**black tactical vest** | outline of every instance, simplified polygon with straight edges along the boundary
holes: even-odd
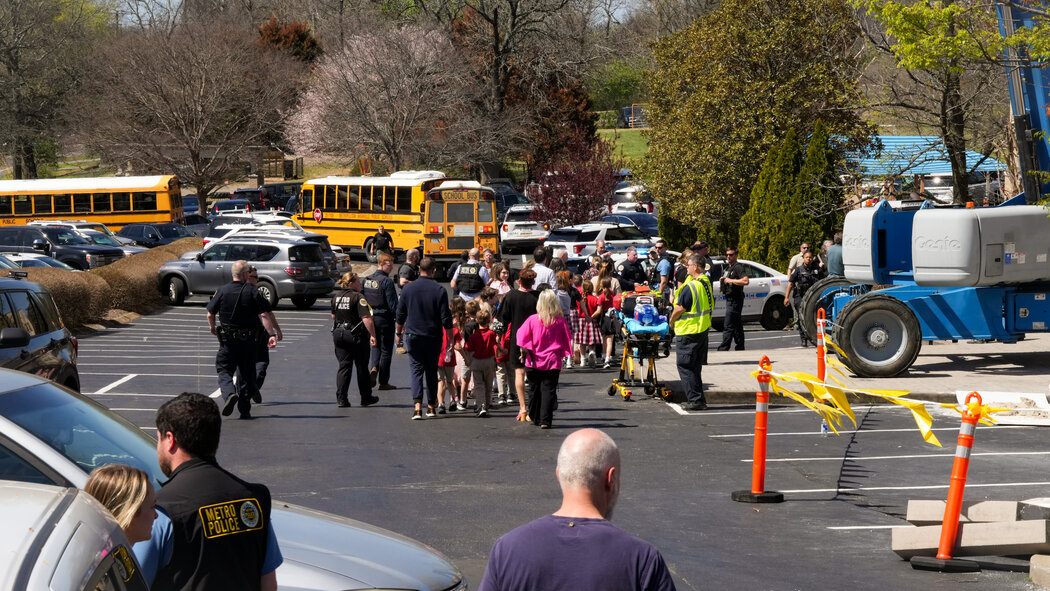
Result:
[[[477,262],[468,262],[460,265],[458,269],[457,284],[457,288],[461,293],[474,294],[479,293],[485,287],[484,282],[480,274],[482,268],[482,264]]]

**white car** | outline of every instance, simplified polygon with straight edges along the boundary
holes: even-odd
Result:
[[[787,324],[792,315],[791,307],[783,304],[788,282],[788,276],[759,263],[745,260],[738,260],[749,277],[749,284],[744,288],[745,296],[742,318],[744,322],[757,321],[767,330],[782,330]],[[712,285],[715,304],[712,314],[712,324],[718,330],[722,329],[725,314],[726,300],[721,293],[720,281],[715,280]],[[711,275],[719,278],[724,271],[726,262],[723,257],[712,257],[713,267]],[[638,248],[639,259],[645,261],[648,255],[648,249]],[[617,263],[625,259],[626,254],[616,254],[612,259]],[[668,250],[669,255],[677,257],[680,253]]]
[[[509,208],[500,227],[500,235],[501,247],[504,252],[523,252],[532,250],[543,242],[549,234],[549,225],[538,222],[532,219],[531,215],[534,209],[534,205],[514,205]]]
[[[606,248],[615,255],[624,252],[632,246],[646,251],[656,242],[636,226],[602,222],[594,222],[585,224],[564,227],[551,230],[544,245],[554,249],[566,249],[569,255],[570,267],[585,269],[589,266],[587,258],[596,252],[596,240],[605,240]]]
[[[0,479],[49,484],[64,487],[83,487],[92,468],[109,463],[126,463],[148,472],[155,487],[167,480],[157,463],[156,440],[131,423],[91,399],[35,375],[0,368],[0,470]],[[414,540],[368,524],[273,499],[270,518],[285,562],[277,569],[278,590],[331,591],[391,589],[407,589],[431,591],[464,591],[467,584],[459,570],[438,552]],[[55,586],[2,588],[32,589],[65,589]],[[14,522],[5,519],[3,532],[10,532]],[[0,567],[6,559],[0,555]]]
[[[23,268],[36,267],[50,267],[73,271],[79,270],[49,256],[37,253],[3,252],[2,256],[8,260]]]
[[[27,223],[26,225],[35,226],[59,226],[71,228],[78,231],[91,230],[103,233],[107,235],[115,241],[123,245],[134,245],[134,241],[117,235],[104,224],[97,222],[90,222],[86,220],[35,220]]]

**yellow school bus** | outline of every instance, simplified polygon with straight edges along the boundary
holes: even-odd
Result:
[[[346,247],[361,247],[367,255],[380,224],[392,235],[395,252],[421,246],[423,237],[423,212],[426,192],[445,178],[441,171],[398,171],[386,177],[349,177],[333,176],[309,180],[303,184],[300,195],[300,210],[295,219],[307,231],[328,235],[330,243]],[[374,262],[374,255],[368,258]]]
[[[476,247],[483,250],[488,248],[499,254],[499,237],[495,214],[495,194],[493,190],[475,181],[453,181],[449,180],[430,190],[426,195],[425,214],[424,255],[435,259],[444,266],[459,259],[462,251]]]
[[[172,175],[104,177],[65,179],[0,180],[0,225],[18,225],[37,220],[63,220],[73,218],[102,223],[115,232],[130,222],[181,222],[183,218],[182,198],[178,178]]]

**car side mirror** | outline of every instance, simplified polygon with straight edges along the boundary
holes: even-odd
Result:
[[[37,239],[33,240],[32,245],[32,249],[45,253],[49,253],[51,249],[51,244],[47,241],[43,239]]]
[[[199,262],[204,262],[204,254],[205,253],[201,252],[195,256],[195,259]]]
[[[24,347],[28,345],[30,341],[30,335],[25,329],[17,327],[6,328],[0,329],[0,348],[11,348]]]

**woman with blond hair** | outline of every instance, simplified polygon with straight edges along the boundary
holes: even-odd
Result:
[[[601,266],[597,275],[591,280],[596,294],[603,290],[603,283],[605,279],[609,279],[611,288],[613,295],[621,294],[622,289],[619,280],[616,276],[614,266],[611,261],[604,261]]]
[[[150,539],[153,522],[157,516],[155,508],[156,494],[147,474],[141,470],[125,464],[109,464],[95,469],[90,475],[83,490],[95,498],[113,514],[125,535],[132,544]]]
[[[535,315],[529,316],[517,332],[516,339],[519,348],[524,351],[526,371],[529,384],[528,414],[533,423],[544,429],[551,429],[554,409],[557,403],[557,387],[563,358],[571,353],[570,335],[567,322],[563,315],[557,295],[554,290],[546,290],[539,295]]]

